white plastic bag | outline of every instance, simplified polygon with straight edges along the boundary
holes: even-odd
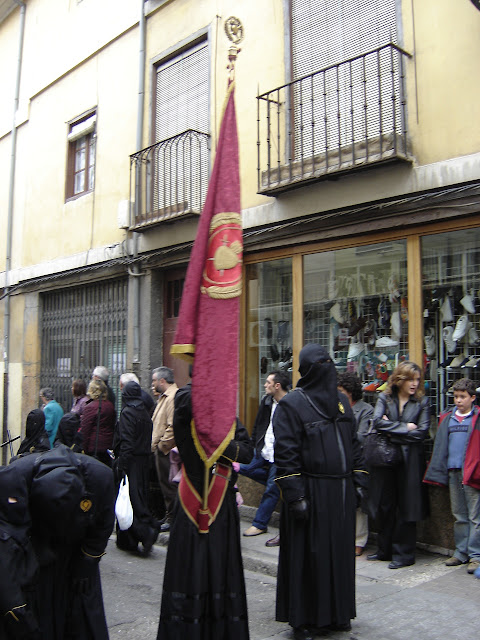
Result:
[[[124,531],[130,528],[133,522],[133,510],[130,499],[129,488],[129,483],[127,475],[125,475],[121,482],[115,506],[115,513],[120,530]]]

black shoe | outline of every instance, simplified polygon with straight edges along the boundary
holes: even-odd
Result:
[[[378,552],[377,552],[367,555],[367,560],[372,561],[377,561],[375,560],[383,561],[388,560],[391,558],[387,558],[382,555]]]
[[[167,521],[163,523],[160,528],[160,532],[169,532],[171,527],[171,523]]]
[[[280,546],[280,534],[277,534],[275,537],[270,539],[265,542],[265,546],[268,547],[273,547]]]
[[[329,630],[334,631],[350,631],[352,627],[350,621],[349,623],[337,624],[332,624],[325,627]]]
[[[410,562],[403,562],[394,560],[389,563],[388,568],[391,569],[396,569],[405,567],[413,565],[415,563],[414,561]]]
[[[313,632],[309,629],[303,626],[299,627],[297,627],[293,629],[294,633],[294,639],[297,640],[314,640],[314,636]]]
[[[150,553],[152,548],[158,537],[158,528],[151,528],[144,542],[142,543],[143,547],[143,553],[142,555],[146,556]]]

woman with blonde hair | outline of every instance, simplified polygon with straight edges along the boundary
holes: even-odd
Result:
[[[99,379],[92,379],[89,384],[87,394],[90,399],[85,405],[81,418],[81,425],[80,429],[82,438],[84,453],[95,457],[102,462],[110,466],[112,461],[106,449],[112,449],[113,443],[113,435],[115,423],[115,410],[112,402],[108,400],[108,392],[105,383]]]
[[[428,513],[427,495],[422,481],[425,470],[423,440],[427,437],[430,425],[430,408],[428,399],[423,396],[422,385],[422,371],[418,365],[408,360],[398,365],[390,376],[385,391],[380,394],[374,410],[373,422],[376,430],[389,436],[392,442],[399,445],[400,453],[400,462],[391,467],[371,467],[369,504],[370,514],[374,520],[378,531],[376,552],[367,556],[367,560],[390,560],[389,569],[395,569],[414,564],[415,560],[416,534],[416,522],[425,518]]]

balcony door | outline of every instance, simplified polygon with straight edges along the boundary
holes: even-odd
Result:
[[[208,134],[209,130],[209,58],[208,41],[204,39],[193,46],[178,53],[161,62],[156,69],[155,102],[155,143],[163,143],[156,147],[151,169],[153,185],[153,210],[160,213],[179,211],[193,213],[200,213],[206,194],[209,168],[209,156],[206,135],[200,136],[195,133]]]
[[[398,96],[398,87],[392,87],[392,82],[398,82],[398,73],[391,67],[400,64],[401,56],[397,57],[394,49],[388,47],[377,54],[363,56],[368,52],[397,41],[396,0],[291,0],[291,34],[292,80],[298,80],[293,86],[291,98],[293,105],[293,147],[290,151],[296,159],[344,149],[401,127],[400,107],[391,96]],[[301,80],[322,69],[327,71]]]

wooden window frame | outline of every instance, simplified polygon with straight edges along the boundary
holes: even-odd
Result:
[[[67,141],[67,159],[66,176],[65,201],[73,200],[93,191],[95,187],[96,153],[96,110],[91,110],[68,123],[69,127]],[[79,141],[84,141],[85,149],[85,166],[77,171],[75,166],[77,147]],[[86,131],[84,135],[71,138],[74,128],[90,120],[93,120],[93,124],[90,130]],[[84,172],[84,189],[75,193],[75,178],[81,171]],[[91,162],[91,155],[90,151],[92,143],[95,145],[93,152],[93,162]],[[89,176],[93,168],[93,181],[91,186]]]

